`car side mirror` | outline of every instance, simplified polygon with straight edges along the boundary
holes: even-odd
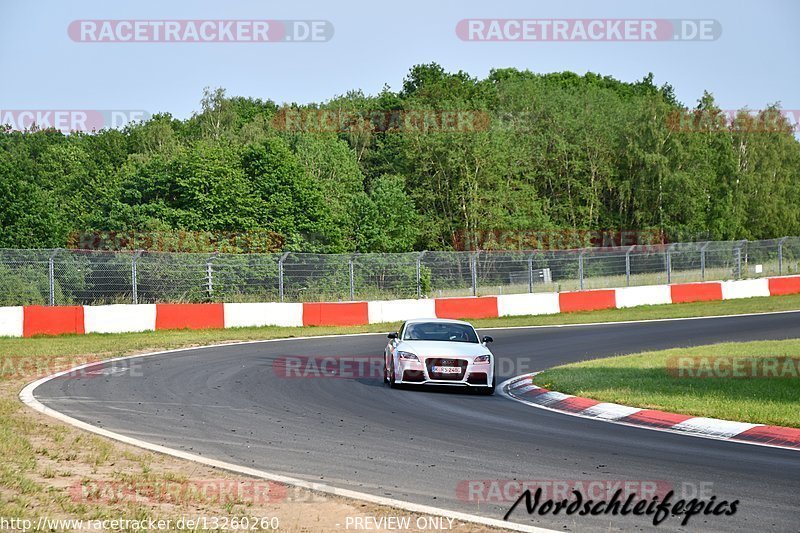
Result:
[[[396,332],[392,332],[387,335],[387,337],[390,339],[396,339],[398,338],[398,334]]]
[[[482,338],[482,342],[485,344],[493,342],[493,337],[487,335]]]

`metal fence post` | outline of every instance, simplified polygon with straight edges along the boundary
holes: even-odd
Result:
[[[783,257],[783,246],[784,242],[788,239],[788,237],[784,237],[779,240],[778,247],[778,275],[782,275]]]
[[[55,291],[54,268],[54,261],[55,257],[62,249],[54,249],[49,257],[48,262],[48,270],[49,292],[49,305],[54,307],[55,303]]]
[[[533,293],[533,258],[534,254],[533,253],[529,255],[527,263],[528,263],[528,283],[529,293]]]
[[[636,246],[632,244],[626,252],[625,260],[626,276],[626,286],[630,286],[631,265],[630,264],[630,255]]]
[[[736,264],[737,268],[736,275],[736,279],[742,279],[742,253],[741,247],[748,241],[743,240],[738,242],[735,250],[736,254]]]
[[[278,265],[278,280],[279,298],[280,302],[284,302],[284,263],[285,259],[289,256],[291,252],[286,252],[279,258]]]
[[[421,299],[422,295],[421,278],[421,261],[426,252],[424,249],[423,251],[418,254],[416,260],[416,284],[417,298]]]
[[[701,280],[705,281],[706,259],[706,250],[710,243],[706,241],[700,249],[701,256],[700,261],[701,259]]]
[[[136,250],[132,258],[131,267],[132,293],[132,300],[133,304],[138,304],[138,270],[137,265],[139,257],[143,254],[143,250]]]
[[[207,286],[208,298],[213,300],[213,277],[212,262],[219,252],[213,252],[206,262]]]
[[[349,301],[355,301],[354,294],[354,264],[353,257],[352,255],[348,262],[349,268],[349,288],[350,296]]]
[[[385,260],[408,266],[409,259],[414,258],[415,272],[386,270],[373,273],[374,254],[354,253],[332,255],[308,254],[316,260],[302,268],[294,261],[295,278],[288,301],[303,300],[304,291],[318,279],[341,290],[341,269],[347,262],[349,298],[355,301],[355,262],[363,260],[360,298],[365,298],[375,276],[385,298],[396,297],[389,291],[402,291],[403,297],[421,298],[442,295],[441,280],[449,287],[477,298],[480,273],[484,275],[488,290],[495,285],[502,294],[510,285],[519,290],[521,282],[520,261],[527,270],[527,290],[532,295],[543,278],[553,285],[553,291],[575,290],[570,273],[572,258],[577,257],[577,275],[580,291],[605,286],[611,278],[619,285],[617,263],[622,247],[617,247],[609,259],[592,248],[575,249],[553,254],[531,249],[517,251],[512,257],[487,252],[487,260],[481,265],[480,250],[447,253],[445,262],[434,252],[425,266],[426,279],[422,281],[422,265],[428,251],[407,252],[402,255],[380,255]],[[40,278],[46,257],[47,294],[41,304],[51,306],[61,305],[78,297],[87,304],[122,299],[136,304],[149,303],[153,291],[159,292],[159,300],[174,301],[181,298],[182,288],[170,286],[187,278],[178,278],[179,272],[166,279],[151,278],[152,268],[163,271],[191,256],[175,253],[163,261],[149,253],[145,261],[145,294],[139,299],[138,266],[146,250],[125,250],[114,255],[113,271],[89,251],[80,254],[80,264],[74,264],[78,254],[61,248],[37,250],[35,257],[8,258],[4,251],[0,262],[17,261],[32,265]],[[643,256],[637,260],[637,285],[648,281],[639,278],[644,274],[654,277],[666,271],[666,283],[694,281],[694,254],[699,252],[699,272],[702,282],[711,279],[745,279],[763,275],[788,275],[796,270],[793,246],[800,239],[790,236],[753,242],[753,267],[764,266],[764,274],[756,274],[750,266],[749,240],[664,244],[661,248],[663,265],[659,266],[655,262],[658,249],[645,249],[640,245],[624,246],[625,287],[634,286],[632,264],[634,251]],[[277,262],[277,291],[281,302],[285,302],[285,264],[292,252],[253,256],[242,265],[238,276],[230,278],[228,255],[221,259],[219,284],[215,278],[214,263],[220,254],[208,252],[204,263],[199,262],[203,255],[194,254],[191,260],[192,269],[205,266],[203,273],[195,269],[191,282],[193,289],[206,291],[209,299],[219,301],[233,292],[260,294],[265,282],[271,291],[269,275],[264,279],[263,268]],[[96,284],[73,296],[72,287],[67,285],[76,276],[92,274],[110,282]],[[56,294],[55,260],[63,256],[60,285],[61,294]],[[467,258],[471,286],[467,290],[463,261]],[[772,246],[776,246],[777,265],[769,254]],[[587,258],[591,253],[591,273],[587,274]],[[348,294],[336,293],[341,301],[347,299]],[[586,284],[589,275],[593,277],[592,288]],[[91,267],[89,273],[81,266],[85,263]],[[129,267],[124,266],[124,257],[129,257]],[[672,279],[673,269],[679,275],[677,280]],[[708,254],[713,243],[710,266]],[[673,261],[676,253],[678,261],[677,269]],[[203,280],[193,277],[202,274]],[[124,278],[130,272],[129,281]]]
[[[667,280],[667,284],[671,284],[671,279],[672,263],[671,265],[672,249],[673,245],[668,245],[665,255],[665,265]]]
[[[472,289],[472,296],[477,296],[477,258],[480,253],[480,250],[471,256],[471,267]]]

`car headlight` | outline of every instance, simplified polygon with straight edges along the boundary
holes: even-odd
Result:
[[[418,357],[414,354],[410,352],[402,351],[398,351],[397,353],[399,360],[419,361]]]
[[[477,356],[474,360],[474,364],[488,364],[490,361],[490,357],[492,357],[488,354],[484,355]]]

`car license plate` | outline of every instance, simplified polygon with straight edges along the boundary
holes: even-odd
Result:
[[[462,371],[460,367],[442,366],[433,366],[431,370],[435,373],[444,374],[458,374]]]

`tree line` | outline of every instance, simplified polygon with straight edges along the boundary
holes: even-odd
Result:
[[[454,249],[469,235],[495,231],[544,232],[599,230],[658,232],[673,241],[701,239],[762,239],[800,233],[800,144],[777,103],[755,113],[742,110],[731,123],[708,92],[690,107],[678,102],[670,85],[655,86],[652,74],[633,84],[591,73],[582,76],[569,72],[545,74],[498,68],[482,79],[431,64],[413,66],[397,91],[386,86],[375,96],[355,90],[316,104],[279,104],[267,99],[227,96],[223,89],[206,89],[197,112],[183,121],[165,112],[123,128],[87,133],[32,128],[21,133],[5,126],[0,132],[0,248],[73,247],[83,233],[106,232],[173,235],[181,231],[257,235],[274,250],[334,253]]]

